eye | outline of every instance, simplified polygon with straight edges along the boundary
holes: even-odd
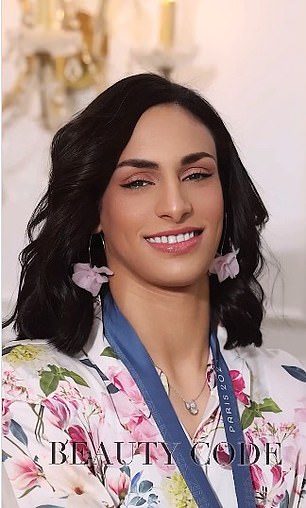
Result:
[[[201,180],[206,179],[212,176],[214,174],[212,173],[198,172],[194,172],[186,176],[183,180],[189,179],[192,180]]]
[[[153,185],[153,183],[152,182],[140,179],[136,179],[138,180],[135,180],[126,184],[122,184],[121,186],[125,188],[136,189],[142,188],[145,187],[149,184],[149,185]]]

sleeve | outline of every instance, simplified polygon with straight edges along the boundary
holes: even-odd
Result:
[[[288,404],[293,407],[294,423],[296,426],[295,436],[296,448],[296,455],[295,478],[293,487],[286,506],[284,499],[283,506],[290,508],[306,508],[306,388],[306,373],[304,365],[298,359],[286,352],[280,350],[279,354],[280,358],[279,364],[283,377],[283,382],[279,385],[287,388],[283,392],[283,397],[288,400]]]
[[[85,506],[114,508],[114,503],[110,495],[104,486],[101,478],[94,474],[94,470],[84,458],[84,454],[77,452],[73,453],[70,437],[63,422],[70,418],[75,408],[74,400],[65,399],[56,393],[44,400],[40,399],[33,391],[35,384],[31,382],[29,371],[24,372],[2,362],[2,377],[4,385],[3,394],[2,429],[3,437],[2,441],[3,449],[2,453],[4,490],[3,504],[4,508],[40,508],[48,506],[55,508],[71,507],[76,508]],[[81,426],[74,425],[75,429],[79,430],[81,435]],[[31,377],[37,376],[37,370]]]
[[[301,362],[289,353],[278,349],[257,348],[250,346],[239,350],[246,361],[251,372],[252,390],[251,396],[252,402],[258,405],[261,420],[255,420],[256,424],[252,426],[252,437],[268,444],[273,443],[280,445],[281,461],[266,468],[264,462],[262,468],[267,474],[266,486],[268,487],[269,506],[279,506],[279,508],[306,508],[306,487],[304,478],[306,466],[306,371]],[[262,483],[265,481],[263,476]]]
[[[293,502],[293,507],[302,508],[306,508],[306,466],[304,469],[304,475],[301,475],[303,476],[299,478],[299,484],[296,491],[296,499],[294,503]]]
[[[12,486],[9,480],[5,469],[3,467],[2,469],[2,507],[5,508],[18,508],[18,505],[16,501],[16,498],[13,491]]]

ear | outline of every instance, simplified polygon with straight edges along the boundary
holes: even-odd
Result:
[[[100,223],[95,229],[94,228],[93,234],[98,234],[102,232],[102,227]]]
[[[95,229],[93,230],[93,234],[98,234],[103,232],[102,221],[101,211],[102,203],[102,199],[100,199],[99,206],[98,206],[99,222]]]

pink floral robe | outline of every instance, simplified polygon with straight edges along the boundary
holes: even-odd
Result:
[[[193,499],[161,436],[158,428],[134,381],[128,371],[112,350],[103,334],[101,310],[97,305],[97,315],[89,341],[83,353],[73,358],[59,352],[44,340],[12,342],[5,347],[2,370],[3,388],[3,454],[6,496],[3,508],[21,507],[26,508],[87,507],[196,507]],[[295,358],[284,352],[249,346],[228,351],[223,349],[226,338],[226,329],[219,327],[218,335],[224,357],[229,367],[251,463],[251,473],[257,507],[306,508],[306,496],[304,479],[306,451],[306,374]],[[201,422],[191,442],[194,452],[190,460],[196,460],[203,468],[222,505],[227,508],[236,508],[237,504],[230,465],[231,453],[227,447],[211,356],[206,374],[210,390],[210,397]],[[159,371],[164,387],[168,390],[167,378]]]

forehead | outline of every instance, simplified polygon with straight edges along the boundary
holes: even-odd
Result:
[[[178,150],[184,154],[187,153],[201,151],[206,151],[216,156],[216,150],[214,140],[209,129],[189,112],[179,105],[171,104],[164,104],[152,107],[145,111],[139,119],[134,129],[133,133],[120,158],[124,156],[134,155],[135,151],[147,156],[156,152],[169,152],[173,150]]]

